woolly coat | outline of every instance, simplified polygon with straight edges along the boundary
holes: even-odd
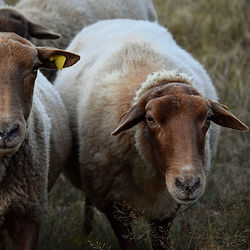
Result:
[[[178,80],[189,82],[199,91],[206,96],[216,101],[217,97],[215,90],[207,73],[201,65],[188,53],[176,44],[171,35],[166,29],[157,24],[145,21],[123,20],[115,20],[101,21],[82,30],[71,43],[68,49],[81,55],[83,59],[73,68],[59,73],[55,83],[70,114],[70,121],[74,139],[79,147],[80,173],[82,188],[100,210],[104,210],[108,203],[112,201],[125,201],[137,207],[143,208],[145,216],[151,219],[160,219],[169,214],[176,204],[167,190],[164,178],[160,174],[157,167],[150,164],[142,149],[140,138],[140,131],[142,131],[142,122],[117,136],[111,136],[111,132],[116,128],[120,121],[123,113],[127,111],[140,97],[146,90],[153,88],[164,79],[165,81]],[[211,156],[216,150],[218,127],[211,124],[206,140],[205,149],[205,171],[209,172]]]
[[[140,19],[153,21],[157,21],[157,17],[156,12],[151,0],[125,0],[127,1],[119,0],[74,0],[20,0],[14,8],[21,12],[25,17],[30,19],[34,22],[62,35],[62,38],[57,40],[49,40],[31,39],[32,43],[39,46],[49,46],[64,49],[81,29],[86,26],[94,23],[100,20],[104,19],[123,18]]]
[[[68,127],[68,117],[63,103],[58,93],[48,80],[39,72],[38,73],[35,83],[32,108],[27,123],[26,136],[19,149],[15,154],[8,156],[0,157],[0,228],[7,214],[11,214],[12,217],[17,216],[26,216],[31,220],[39,222],[47,207],[48,194],[48,190],[50,190],[59,174],[63,165],[67,158],[70,150],[71,142],[71,136]]]

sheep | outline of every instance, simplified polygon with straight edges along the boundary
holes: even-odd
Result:
[[[153,21],[157,21],[157,17],[155,9],[151,0],[118,0],[112,1],[94,0],[96,1],[88,0],[42,0],[20,0],[15,7],[0,8],[0,31],[11,31],[16,33],[31,40],[31,42],[39,46],[50,46],[64,49],[70,42],[73,38],[83,27],[103,19],[122,18],[143,19]],[[42,71],[49,80],[53,82],[55,77],[55,71],[50,71],[44,70]],[[40,39],[57,39],[55,40],[42,40]],[[59,39],[61,34],[63,39]]]
[[[69,112],[74,143],[73,147],[79,150],[79,166],[74,165],[74,171],[68,168],[65,173],[74,185],[85,192],[88,204],[92,203],[106,215],[118,239],[122,249],[136,249],[128,221],[122,223],[117,216],[117,210],[122,210],[122,214],[126,213],[128,207],[135,210],[151,223],[152,237],[152,245],[155,250],[164,249],[168,246],[167,234],[176,210],[180,204],[191,204],[203,195],[206,183],[206,176],[209,171],[211,158],[215,155],[220,126],[245,131],[249,129],[228,110],[217,102],[218,98],[214,87],[205,69],[187,52],[176,44],[170,33],[163,26],[145,21],[126,20],[119,19],[102,21],[83,29],[67,48],[85,58],[73,68],[58,73],[55,84]],[[89,207],[85,213],[90,213]]]
[[[0,249],[5,249],[4,237],[6,229],[14,243],[13,249],[26,250],[35,249],[40,223],[48,205],[48,194],[66,162],[71,148],[71,136],[67,111],[58,93],[54,87],[37,69],[44,67],[50,69],[55,69],[62,58],[66,59],[64,67],[68,67],[79,61],[79,56],[69,52],[49,47],[36,47],[25,39],[14,33],[0,33],[0,52],[1,56],[0,77],[0,189]]]
[[[73,38],[83,27],[103,19],[122,18],[143,19],[153,21],[157,21],[157,15],[155,9],[151,0],[127,0],[125,1],[121,0],[109,1],[97,0],[93,1],[89,0],[42,0],[21,0],[13,7],[7,7],[0,9],[0,31],[12,31],[26,38],[30,38],[31,42],[39,46],[50,46],[64,49],[70,42]],[[45,41],[39,39],[58,39],[60,33],[64,39]]]

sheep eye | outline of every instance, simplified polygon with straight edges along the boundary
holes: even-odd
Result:
[[[147,121],[151,123],[155,122],[153,118],[151,117],[147,117]]]
[[[38,64],[34,65],[34,66],[32,70],[33,72],[37,72],[38,68],[39,70],[39,65]]]
[[[212,115],[211,114],[207,116],[206,121],[206,122],[210,122],[212,119]]]
[[[9,17],[11,18],[15,20],[21,21],[20,20],[20,16],[13,14]]]

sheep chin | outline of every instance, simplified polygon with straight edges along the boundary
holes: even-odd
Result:
[[[16,146],[17,147],[11,148],[0,148],[0,157],[11,155],[15,154],[18,150],[21,144],[21,143]]]

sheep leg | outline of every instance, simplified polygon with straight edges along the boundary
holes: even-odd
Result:
[[[5,244],[2,238],[0,238],[0,250],[6,250],[5,245]]]
[[[89,198],[87,197],[86,196],[85,204],[84,221],[83,229],[83,233],[86,233],[84,234],[89,235],[93,228],[93,220],[94,212],[92,204]]]
[[[34,250],[36,246],[38,239],[39,228],[39,224],[37,222],[31,221],[22,220],[18,219],[20,220],[12,220],[9,226],[9,232],[13,240],[14,246],[15,246],[14,250]]]
[[[1,230],[0,235],[0,250],[6,250],[5,242],[4,237],[5,239],[4,234]]]
[[[132,229],[130,225],[129,219],[122,210],[122,207],[113,204],[111,205],[110,205],[108,210],[104,211],[104,212],[108,219],[118,239],[120,246],[122,250],[136,250],[136,246],[133,238]],[[118,216],[122,213],[122,214],[126,216]]]
[[[158,220],[151,221],[151,238],[153,249],[157,250],[166,249],[170,249],[170,243],[168,237],[171,226],[174,219],[177,211],[178,211],[178,208],[176,212],[171,213],[171,215],[162,221]]]

